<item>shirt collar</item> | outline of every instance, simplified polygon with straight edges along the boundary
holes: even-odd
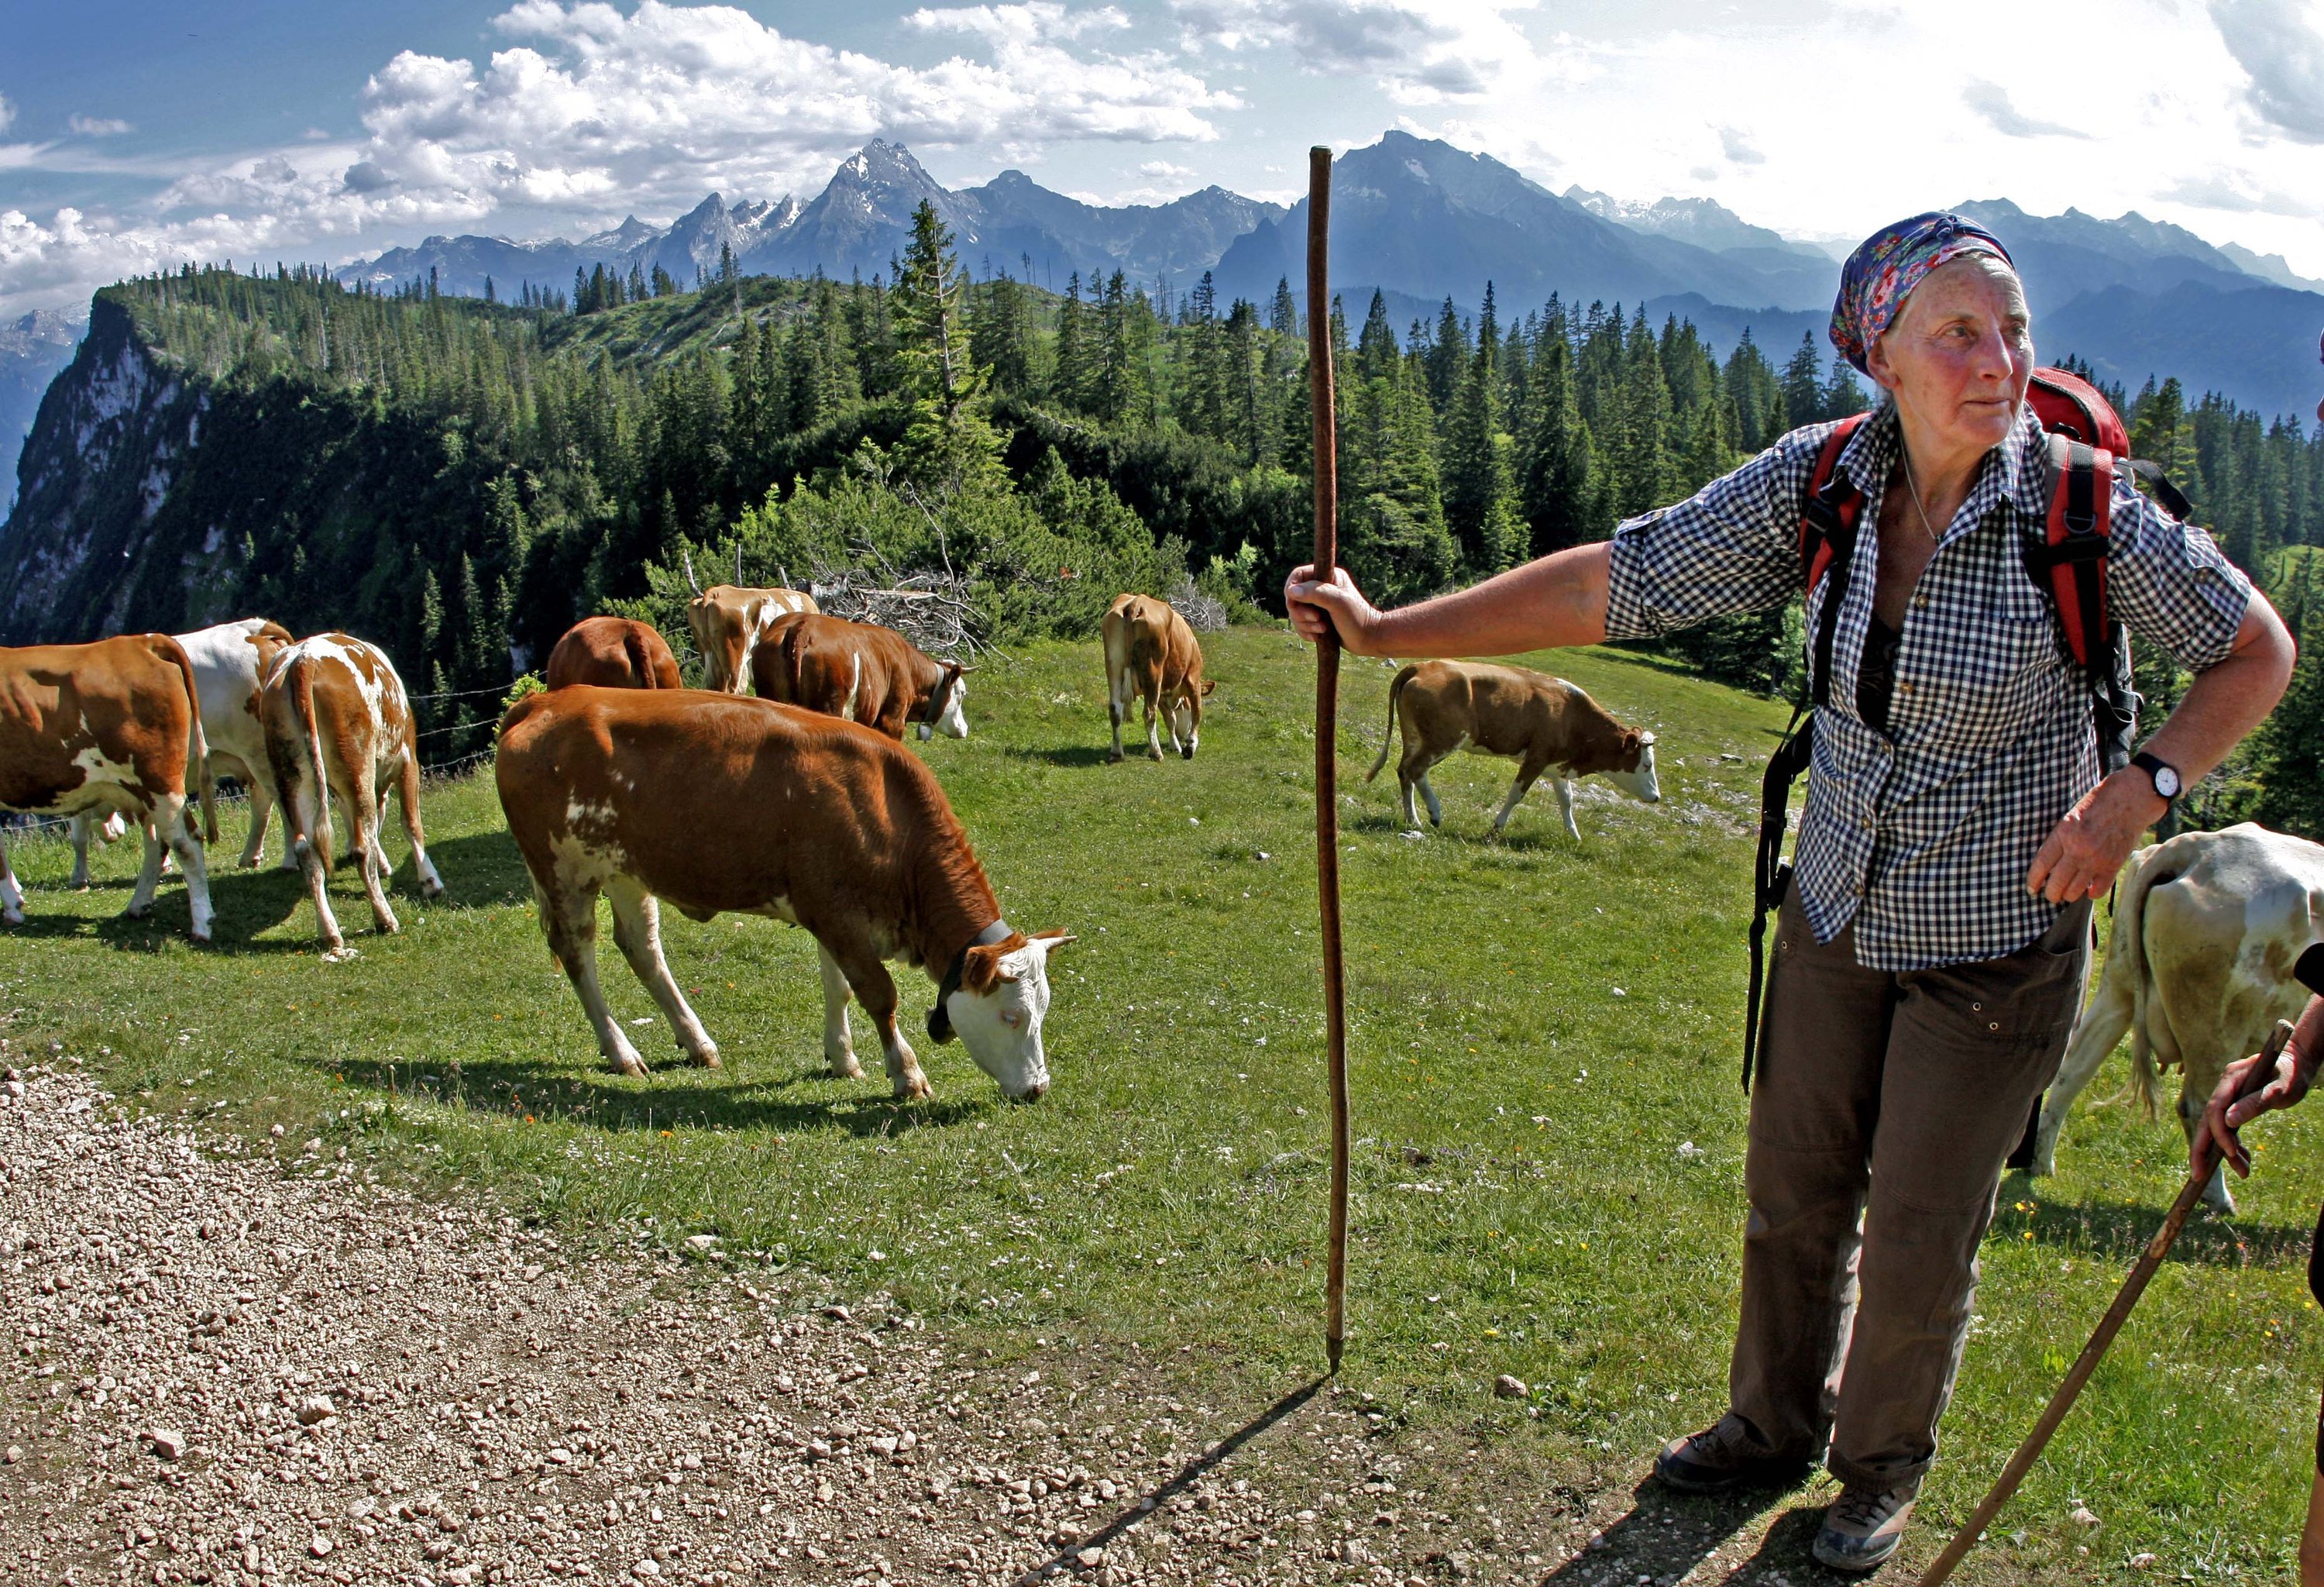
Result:
[[[1968,522],[1978,523],[1999,501],[2009,501],[2032,521],[2040,521],[2047,513],[2046,446],[2042,427],[2029,402],[2022,403],[2009,435],[1985,456],[1966,503]],[[1837,464],[1877,506],[1877,495],[1899,464],[1902,449],[1900,421],[1892,402],[1883,401],[1844,447]],[[1950,525],[1940,540],[1950,538]]]

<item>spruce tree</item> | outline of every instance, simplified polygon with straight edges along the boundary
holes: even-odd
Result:
[[[1784,367],[1780,383],[1785,406],[1787,430],[1820,421],[1823,417],[1822,363],[1812,332],[1803,333],[1802,343]]]

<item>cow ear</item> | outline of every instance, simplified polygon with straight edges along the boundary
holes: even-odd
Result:
[[[1005,941],[1000,944],[974,946],[967,951],[960,983],[961,990],[977,995],[988,993],[1000,984],[1016,978],[1003,973],[1001,968],[1002,957],[1016,946]]]
[[[1200,693],[1206,697],[1215,689],[1215,679],[1210,679],[1206,678]]]

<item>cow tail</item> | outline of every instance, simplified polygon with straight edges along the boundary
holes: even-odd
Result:
[[[1408,664],[1399,669],[1392,682],[1388,699],[1388,717],[1380,752],[1365,777],[1367,784],[1376,779],[1384,767],[1396,740],[1398,720],[1398,707],[1401,693],[1416,672],[1416,665]]]
[[[216,843],[219,838],[215,812],[215,782],[209,761],[196,678],[189,657],[175,641],[163,636],[164,658],[179,669],[186,688],[189,714],[188,771],[201,809],[206,843]]]
[[[657,687],[653,661],[635,628],[625,628],[622,632],[623,647],[633,676],[640,680],[640,687],[650,689]]]
[[[313,669],[308,657],[292,657],[289,678],[309,764],[316,787],[316,818],[310,842],[327,876],[333,871],[335,837],[331,823],[331,798],[314,701]]]
[[[2151,991],[2144,946],[2144,907],[2152,887],[2177,880],[2179,872],[2165,863],[2162,847],[2149,851],[2124,884],[2115,911],[2108,958],[2120,960],[2119,970],[2129,977],[2133,1001],[2131,1069],[2131,1092],[2141,1116],[2150,1120],[2157,1116],[2160,1082],[2148,1027],[2151,1010]]]

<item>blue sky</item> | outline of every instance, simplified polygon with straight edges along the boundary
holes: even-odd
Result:
[[[1212,182],[1272,198],[1294,192],[1307,143],[1364,144],[1394,125],[1494,154],[1558,190],[1576,182],[1628,198],[1703,195],[1794,235],[1854,236],[1891,217],[1973,197],[2006,197],[2036,212],[2135,210],[2324,272],[2324,0],[1766,0],[1748,5],[1666,0],[1054,0],[965,5],[801,0],[717,6],[666,0],[401,0],[391,5],[263,0],[71,6],[15,0],[0,54],[0,311],[77,303],[105,280],[196,257],[350,259],[436,231],[574,235],[632,213],[661,221],[718,189],[732,200],[818,191],[835,163],[872,134],[906,141],[941,181],[962,186],[1018,165],[1048,186],[1102,202],[1158,200]]]

